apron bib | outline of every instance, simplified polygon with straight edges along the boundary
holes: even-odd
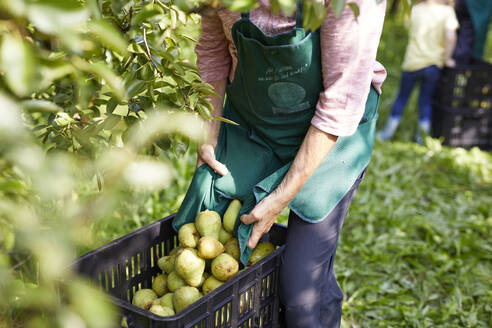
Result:
[[[197,169],[181,206],[173,222],[173,227],[177,230],[185,223],[193,222],[198,213],[204,210],[216,210],[222,217],[231,199],[239,199],[243,204],[238,217],[251,211],[255,205],[276,188],[287,172],[310,126],[320,93],[323,89],[319,30],[313,32],[302,29],[302,1],[297,1],[296,26],[292,31],[272,36],[265,35],[249,18],[249,14],[245,14],[232,26],[232,36],[237,50],[238,62],[233,82],[227,85],[223,116],[238,123],[239,126],[221,123],[217,146],[215,151],[216,159],[226,165],[230,173],[222,177],[205,164]],[[355,134],[348,137],[339,137],[334,147],[289,204],[289,208],[305,221],[317,222],[325,218],[343,197],[369,162],[374,141],[379,94],[371,87],[364,115]],[[245,247],[254,225],[244,225],[237,218],[234,234],[238,237],[241,251],[241,262],[246,265],[253,250]]]

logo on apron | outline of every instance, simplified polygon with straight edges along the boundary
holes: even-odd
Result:
[[[285,114],[297,112],[311,108],[309,101],[302,102],[305,98],[306,94],[306,90],[300,85],[296,83],[290,82],[277,82],[270,85],[268,89],[268,96],[272,102],[275,106],[272,107],[274,114]]]

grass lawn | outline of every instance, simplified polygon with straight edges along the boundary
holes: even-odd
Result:
[[[343,327],[492,327],[492,322],[492,204],[492,154],[475,149],[467,150],[442,147],[438,141],[428,138],[425,145],[411,144],[417,122],[415,93],[403,118],[403,123],[392,142],[376,143],[372,160],[365,179],[359,189],[343,228],[335,265],[338,280],[345,295],[344,304]],[[194,169],[195,156],[191,150],[181,159],[171,154],[167,157],[174,165],[178,178],[169,189],[150,195],[136,195],[134,203],[127,205],[128,213],[120,213],[121,219],[98,223],[94,228],[98,230],[96,246],[128,233],[143,225],[176,211],[185,193]],[[397,91],[400,73],[400,65],[406,44],[406,32],[397,19],[389,19],[386,23],[378,57],[388,70],[388,78],[384,85],[379,126],[384,122]],[[492,47],[489,41],[487,51],[488,60],[492,59]],[[278,221],[285,223],[286,210]]]

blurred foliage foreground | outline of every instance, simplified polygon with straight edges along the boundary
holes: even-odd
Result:
[[[0,0],[0,327],[112,327],[117,314],[103,296],[67,269],[74,257],[177,210],[193,173],[195,158],[190,147],[203,138],[203,119],[211,119],[210,105],[206,98],[214,92],[200,80],[195,67],[192,48],[198,37],[199,14],[185,14],[180,8],[200,11],[200,1],[177,1],[59,0]],[[428,138],[426,146],[398,143],[377,145],[373,162],[355,200],[343,231],[336,265],[337,275],[345,293],[344,325],[354,327],[485,327],[491,326],[491,249],[492,157],[483,151],[442,148],[437,141]],[[307,7],[308,24],[314,26],[324,17],[318,0]],[[254,6],[254,0],[223,1],[229,8],[242,9]],[[275,1],[274,6],[288,11],[294,9],[292,1]],[[343,9],[344,0],[331,0],[336,10]]]
[[[167,187],[175,177],[175,169],[159,156],[164,152],[184,153],[191,142],[203,139],[203,118],[210,119],[210,104],[207,99],[214,91],[198,77],[191,53],[197,34],[198,15],[185,13],[167,1],[19,1],[1,0],[0,5],[0,288],[0,327],[114,327],[115,314],[111,307],[99,293],[88,286],[67,269],[79,249],[95,247],[92,224],[110,219],[127,218],[126,214],[121,212],[125,205],[135,202],[136,196]],[[71,284],[59,284],[70,279]],[[58,298],[57,289],[64,297]]]

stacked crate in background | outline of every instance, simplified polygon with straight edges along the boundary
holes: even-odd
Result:
[[[470,148],[476,145],[482,149],[492,149],[492,64],[482,61],[474,60],[471,64],[454,68],[444,68],[434,96],[433,111],[432,136],[436,138],[443,137],[443,144],[448,146]]]

